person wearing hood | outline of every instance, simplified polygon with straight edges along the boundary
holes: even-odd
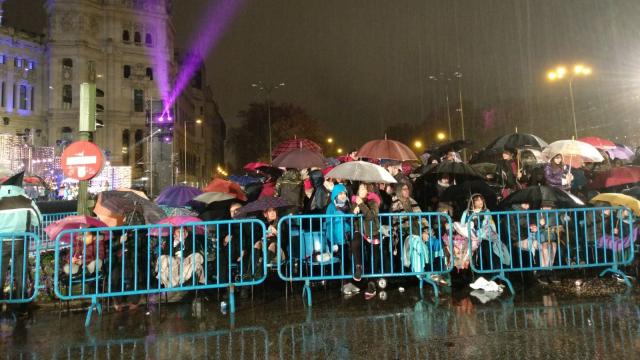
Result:
[[[295,169],[287,169],[281,177],[276,181],[275,188],[275,196],[283,198],[294,207],[294,212],[302,208],[304,195],[303,180],[300,172]]]
[[[354,222],[353,240],[351,246],[352,253],[355,261],[355,269],[353,277],[355,281],[360,281],[363,271],[363,252],[368,257],[373,257],[373,268],[369,269],[370,273],[383,272],[380,266],[381,261],[380,256],[381,236],[380,232],[379,213],[380,198],[374,193],[375,187],[371,184],[360,183],[357,189],[357,193],[351,198],[351,213],[357,216]],[[369,280],[365,294],[365,298],[370,299],[376,295],[376,283]],[[386,286],[386,281],[381,279],[378,284],[382,290]]]
[[[573,175],[571,174],[569,165],[564,164],[563,157],[560,153],[551,158],[548,164],[546,164],[544,171],[546,183],[550,186],[556,187],[565,190],[569,190],[573,179]]]
[[[502,154],[502,159],[497,162],[496,173],[498,174],[502,188],[502,197],[506,198],[511,192],[519,189],[519,182],[522,177],[522,173],[514,157],[517,153],[516,149],[505,147]]]
[[[305,213],[312,214],[316,214],[325,213],[327,206],[329,205],[330,199],[329,189],[325,188],[325,180],[321,170],[313,170],[309,172],[309,179],[312,186],[312,193],[305,205]]]

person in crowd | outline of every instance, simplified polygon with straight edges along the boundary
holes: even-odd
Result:
[[[295,169],[287,169],[281,177],[276,181],[275,188],[275,196],[283,198],[290,204],[294,213],[301,209],[303,204],[304,194],[303,180],[299,171]]]
[[[507,237],[507,241],[510,242],[514,254],[513,261],[519,266],[526,266],[533,267],[538,265],[538,250],[540,245],[538,240],[535,236],[531,236],[530,230],[530,226],[536,224],[536,216],[532,213],[527,213],[531,208],[530,203],[525,202],[513,205],[512,209],[514,213],[509,214],[508,228],[502,235]],[[506,223],[501,224],[506,227]]]
[[[599,237],[596,246],[601,249],[608,251],[608,253],[596,251],[597,261],[601,262],[612,261],[618,255],[618,260],[622,260],[629,253],[629,249],[635,242],[638,233],[634,218],[627,209],[622,209],[617,211],[615,215],[610,222],[604,224],[605,233]],[[608,213],[611,218],[611,210],[608,209],[604,211]]]
[[[163,243],[162,248],[162,255],[159,256],[157,273],[162,285],[166,288],[178,287],[183,285],[200,284],[204,284],[206,281],[204,273],[204,258],[202,254],[203,251],[201,242],[194,240],[191,233],[191,228],[186,227],[175,227],[171,236],[167,237]]]
[[[325,180],[321,170],[313,170],[309,172],[309,179],[312,186],[312,190],[308,199],[305,203],[305,213],[312,214],[320,214],[325,212],[330,200],[330,190],[325,187]]]
[[[510,253],[498,237],[496,225],[492,217],[484,214],[488,212],[485,199],[481,194],[474,194],[470,197],[467,209],[463,212],[460,223],[463,236],[472,241],[472,253],[476,251],[473,248],[483,247],[480,250],[479,267],[487,269],[494,267],[501,262],[506,265],[510,265]]]
[[[63,272],[68,275],[76,275],[84,268],[83,272],[88,275],[92,275],[101,269],[105,258],[106,241],[102,239],[97,239],[99,235],[89,229],[88,231],[77,235],[74,239],[72,246],[72,252],[71,256],[64,256],[65,262],[63,266]]]
[[[221,225],[219,229],[220,233],[217,237],[219,250],[216,252],[219,256],[220,272],[218,277],[219,283],[225,283],[230,280],[232,280],[229,276],[229,269],[233,264],[237,264],[242,275],[253,275],[258,278],[262,276],[260,262],[262,253],[255,248],[260,239],[252,239],[252,225],[248,223],[238,223],[227,226]],[[229,206],[228,211],[228,215],[224,218],[230,220],[239,219],[243,216],[240,211],[243,205],[239,202],[232,202]],[[255,227],[253,234],[258,234],[258,230]]]
[[[392,212],[391,208],[393,203],[393,198],[395,194],[395,188],[393,184],[380,183],[378,186],[378,194],[381,200],[379,211],[381,213],[388,213]]]
[[[355,281],[360,281],[364,269],[363,265],[370,265],[369,261],[363,263],[363,255],[373,258],[373,267],[370,269],[365,269],[371,274],[384,271],[380,268],[381,260],[380,247],[382,243],[378,216],[380,200],[374,191],[374,186],[371,184],[359,183],[356,195],[352,196],[351,203],[352,206],[351,213],[357,216],[354,222],[353,238],[351,242],[352,253],[355,263],[355,271],[353,277]],[[369,281],[365,293],[365,299],[372,299],[376,294],[376,283],[373,281]],[[386,281],[378,281],[383,289],[386,285]]]
[[[518,190],[520,186],[519,182],[522,177],[522,173],[515,158],[517,150],[509,147],[505,147],[502,153],[502,159],[498,161],[496,171],[502,187],[502,197],[505,198],[512,192]]]
[[[537,242],[540,259],[539,263],[542,268],[552,267],[556,259],[558,244],[565,230],[561,223],[565,220],[560,215],[553,212],[544,212],[537,215],[536,222],[529,224],[529,239],[533,242]],[[560,282],[559,278],[552,272],[548,271],[542,271],[535,274],[539,282],[543,284],[549,284],[549,282],[558,283]],[[554,209],[555,205],[554,201],[543,200],[540,206],[540,210],[549,211]]]
[[[267,250],[267,262],[270,264],[277,264],[277,252],[278,224],[279,219],[277,211],[275,208],[268,208],[262,212],[262,218],[267,229],[265,241],[261,240],[254,244],[254,248],[261,256],[262,252],[262,247],[266,242]],[[285,253],[280,249],[282,260],[285,260]]]
[[[444,156],[443,155],[442,161],[461,162],[462,162],[460,155],[454,150],[456,149],[449,149]]]
[[[545,167],[545,176],[546,184],[555,187],[565,190],[569,190],[573,179],[573,175],[571,174],[571,170],[569,165],[564,164],[563,160],[563,156],[560,154],[556,154],[558,155],[553,156],[549,162]]]

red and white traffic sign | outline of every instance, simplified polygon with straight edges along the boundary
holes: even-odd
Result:
[[[104,157],[100,148],[96,145],[88,141],[78,141],[69,145],[63,152],[61,156],[61,166],[66,177],[78,180],[87,180],[91,179],[100,173],[104,164]]]

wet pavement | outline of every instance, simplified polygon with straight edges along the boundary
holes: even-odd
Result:
[[[53,307],[34,311],[24,320],[5,313],[0,322],[0,359],[294,359],[346,359],[355,358],[402,359],[640,359],[640,306],[638,293],[581,296],[538,286],[510,297],[506,294],[484,304],[466,290],[445,291],[437,303],[426,290],[422,299],[415,283],[400,293],[398,284],[390,284],[386,291],[387,299],[375,298],[366,302],[361,294],[345,299],[336,288],[313,288],[313,308],[305,307],[298,288],[286,300],[283,287],[265,291],[263,287],[256,287],[252,298],[238,299],[237,313],[233,316],[221,314],[216,292],[205,296],[210,300],[183,304],[168,304],[122,312],[106,310],[101,317],[94,318],[90,327],[84,328],[85,311],[62,311]],[[582,286],[617,288],[614,282]]]

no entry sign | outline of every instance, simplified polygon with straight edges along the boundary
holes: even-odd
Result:
[[[86,141],[78,141],[69,145],[63,152],[61,158],[61,166],[66,177],[78,180],[88,180],[96,176],[101,170],[104,163],[104,157],[100,148],[93,143]]]

